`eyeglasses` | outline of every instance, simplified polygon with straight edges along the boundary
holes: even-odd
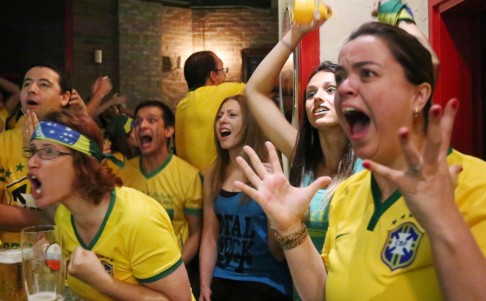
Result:
[[[226,67],[224,68],[212,70],[216,72],[223,71],[225,72],[223,73],[228,73],[229,71],[229,67]]]
[[[32,157],[37,153],[40,159],[47,160],[51,160],[63,155],[72,155],[73,153],[62,152],[53,148],[33,149],[35,148],[24,147],[22,150],[22,155],[27,158],[31,158]]]

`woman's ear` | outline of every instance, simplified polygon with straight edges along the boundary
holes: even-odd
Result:
[[[416,87],[415,96],[413,100],[413,106],[414,110],[421,111],[429,99],[431,95],[432,91],[432,86],[428,83],[422,83]]]

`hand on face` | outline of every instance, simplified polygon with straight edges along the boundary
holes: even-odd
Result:
[[[35,127],[39,122],[37,115],[33,112],[29,110],[28,109],[25,113],[25,120],[23,126],[23,132],[22,130],[23,136],[23,144],[26,148],[30,145],[30,141]]]
[[[386,178],[396,185],[404,197],[410,210],[423,227],[427,230],[428,221],[433,220],[435,215],[448,206],[456,206],[454,199],[455,180],[462,169],[460,166],[448,166],[447,157],[454,119],[457,111],[458,99],[450,99],[443,112],[441,105],[434,105],[430,108],[428,129],[424,144],[423,150],[418,150],[417,146],[413,145],[409,136],[409,129],[403,127],[398,131],[403,155],[409,168],[403,170],[396,170],[366,159],[363,165],[375,174]]]
[[[282,171],[276,150],[270,142],[266,142],[271,168],[271,173],[262,163],[254,151],[254,150],[245,145],[244,150],[248,155],[254,168],[252,169],[244,159],[240,157],[236,159],[246,176],[254,186],[252,187],[239,181],[235,181],[234,185],[259,203],[267,215],[273,227],[280,233],[284,235],[286,231],[291,232],[295,229],[300,228],[305,215],[308,209],[309,202],[318,189],[323,187],[329,183],[331,179],[328,177],[320,177],[310,185],[304,188],[298,188],[291,186],[287,178]]]

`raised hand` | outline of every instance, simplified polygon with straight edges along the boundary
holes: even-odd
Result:
[[[287,231],[292,232],[295,228],[300,228],[312,197],[320,187],[321,189],[332,180],[328,177],[320,177],[309,186],[304,188],[299,188],[291,186],[288,180],[282,171],[276,150],[271,142],[266,142],[266,147],[269,154],[269,159],[272,172],[269,171],[260,160],[252,148],[245,146],[244,151],[248,154],[254,169],[240,156],[236,159],[246,176],[252,183],[253,187],[239,181],[235,181],[235,186],[258,202],[265,212],[275,230],[284,235]]]
[[[105,97],[112,89],[112,84],[110,79],[107,75],[102,77],[98,77],[95,81],[92,86],[92,95],[95,96],[95,95],[101,98]]]
[[[421,151],[411,141],[408,128],[402,128],[398,131],[403,154],[408,166],[406,170],[395,170],[366,159],[362,165],[377,175],[383,176],[395,184],[404,197],[412,213],[426,230],[433,229],[433,222],[437,217],[437,213],[448,209],[457,210],[454,197],[455,181],[457,176],[462,169],[460,166],[448,166],[447,157],[452,129],[459,102],[455,99],[450,99],[443,112],[441,105],[434,104],[429,111],[429,122],[424,146]]]
[[[25,113],[25,121],[23,124],[23,132],[22,130],[23,136],[23,143],[25,147],[29,146],[32,135],[34,131],[35,126],[39,123],[36,113],[33,112],[29,110],[28,109]]]
[[[77,91],[78,90],[73,89],[71,95],[69,102],[69,107],[74,111],[81,114],[88,114],[87,111],[86,105],[84,101],[81,97]]]
[[[303,36],[306,33],[311,31],[319,27],[332,15],[332,11],[330,7],[322,3],[322,5],[325,5],[327,9],[327,15],[325,16],[321,16],[318,11],[315,12],[314,17],[311,23],[307,24],[304,23],[292,22],[292,31],[296,32]]]

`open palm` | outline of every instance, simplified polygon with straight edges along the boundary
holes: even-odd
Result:
[[[242,158],[238,156],[237,161],[250,181],[253,185],[253,187],[239,181],[234,182],[236,186],[260,204],[271,222],[273,227],[280,233],[285,233],[286,230],[300,225],[308,209],[309,203],[312,197],[318,189],[323,187],[329,183],[331,179],[328,177],[320,177],[310,185],[304,188],[299,188],[291,186],[288,180],[282,171],[275,147],[270,142],[266,142],[266,147],[269,154],[269,158],[272,172],[268,171],[255,152],[252,148],[245,146],[244,150],[248,155],[251,161],[253,168]]]

